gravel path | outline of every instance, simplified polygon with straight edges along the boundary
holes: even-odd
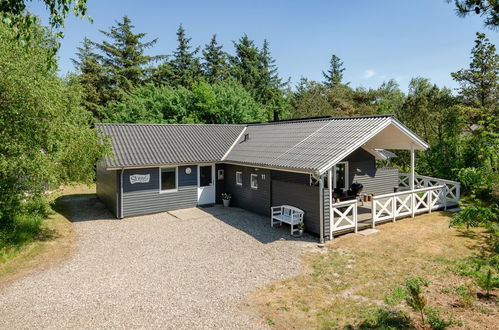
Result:
[[[0,328],[211,328],[264,328],[265,324],[243,303],[246,296],[254,290],[272,281],[290,277],[301,272],[298,257],[301,252],[315,249],[315,239],[310,237],[299,240],[290,239],[287,225],[280,229],[271,229],[268,219],[235,208],[225,209],[218,207],[202,209],[190,209],[120,220],[112,219],[95,198],[66,196],[66,202],[72,206],[74,226],[77,236],[76,251],[70,259],[49,269],[18,280],[0,292]]]

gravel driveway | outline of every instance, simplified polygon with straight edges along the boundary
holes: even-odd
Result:
[[[215,207],[203,209],[190,209],[120,220],[113,219],[93,195],[64,197],[71,208],[72,218],[77,236],[76,251],[70,259],[49,269],[18,280],[0,292],[0,328],[211,328],[264,328],[265,324],[243,303],[246,296],[254,290],[272,281],[290,277],[300,272],[299,253],[316,249],[315,238],[309,237],[297,240],[290,238],[287,225],[278,230],[270,228],[268,219],[239,209]]]

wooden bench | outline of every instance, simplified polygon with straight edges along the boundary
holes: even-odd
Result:
[[[294,226],[299,224],[299,223],[303,222],[304,211],[295,207],[287,205],[282,205],[278,206],[271,207],[271,227],[273,227],[275,221],[281,226],[283,222],[291,225],[291,233],[292,234],[299,229],[294,229]]]

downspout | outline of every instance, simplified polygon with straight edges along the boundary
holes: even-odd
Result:
[[[123,180],[124,168],[121,169],[120,186],[120,217],[118,218],[122,219],[123,217]]]
[[[320,237],[319,242],[320,244],[324,244],[324,176],[320,174],[319,183],[319,199],[320,213],[319,211],[320,217]]]

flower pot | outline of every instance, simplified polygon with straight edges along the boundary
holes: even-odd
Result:
[[[303,231],[304,233],[303,229],[299,229],[296,233],[295,231],[292,236],[295,237],[297,237],[298,238],[303,236]]]
[[[228,199],[223,199],[223,206],[225,207],[229,207],[230,205],[230,200]]]

